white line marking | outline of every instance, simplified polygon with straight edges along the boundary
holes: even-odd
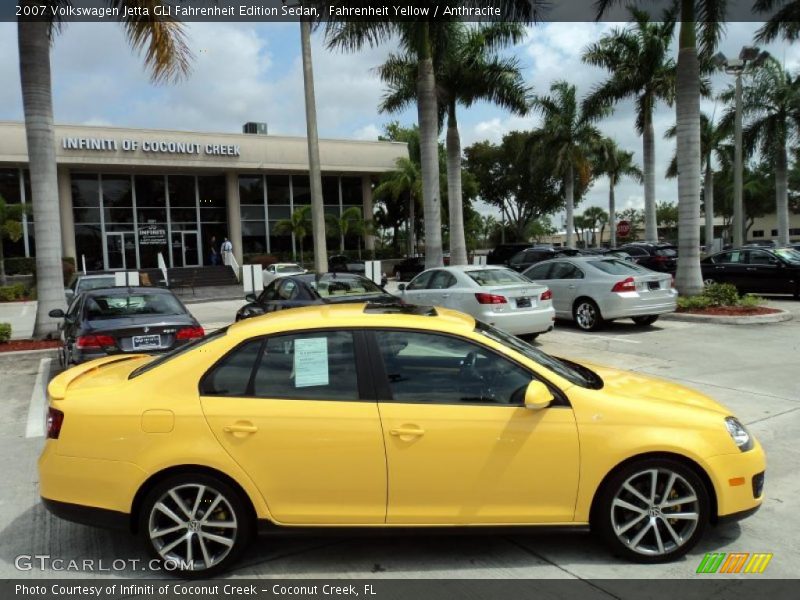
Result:
[[[622,337],[598,335],[594,335],[592,338],[597,339],[605,339],[617,342],[627,343],[634,344],[638,344],[642,343],[641,341],[626,339]]]
[[[46,398],[46,386],[45,377],[49,375],[52,358],[44,358],[40,360],[40,364],[31,397],[28,414],[26,432],[26,438],[41,437],[45,435],[45,412],[47,403]]]

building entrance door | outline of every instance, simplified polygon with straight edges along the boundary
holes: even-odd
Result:
[[[105,268],[108,270],[125,270],[137,268],[135,241],[135,237],[133,232],[110,232],[105,234],[106,248],[106,261]]]
[[[198,235],[196,231],[172,231],[172,266],[177,268],[182,267],[199,266]]]

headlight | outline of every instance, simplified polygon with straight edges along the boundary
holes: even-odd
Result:
[[[734,442],[742,452],[752,449],[753,445],[753,438],[739,420],[732,416],[725,418],[725,425]]]

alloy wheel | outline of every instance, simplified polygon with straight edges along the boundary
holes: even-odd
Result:
[[[698,490],[682,475],[668,468],[660,467],[637,471],[626,479],[613,496],[610,507],[610,520],[613,533],[622,544],[634,553],[654,557],[675,553],[691,539],[700,522],[701,510]]]
[[[148,522],[148,535],[153,548],[163,561],[168,561],[182,569],[205,571],[217,565],[226,558],[236,544],[239,524],[230,500],[212,486],[198,483],[178,485],[169,489],[155,501],[150,511]]]
[[[597,326],[598,318],[598,312],[593,303],[587,302],[582,302],[575,308],[575,318],[576,322],[581,329],[590,330]]]

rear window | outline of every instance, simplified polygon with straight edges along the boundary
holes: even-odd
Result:
[[[276,268],[277,273],[298,273],[303,271],[303,269],[297,265],[283,265]]]
[[[659,256],[672,257],[677,257],[677,250],[674,248],[661,248],[655,250],[655,255]]]
[[[786,248],[782,248],[774,251],[776,255],[791,263],[796,263],[800,264],[800,251],[794,249]]]
[[[94,278],[83,278],[78,280],[76,288],[78,292],[84,292],[90,290],[115,287],[115,277],[111,276],[112,277]]]
[[[370,280],[365,278],[336,278],[324,276],[317,280],[313,280],[308,283],[323,298],[347,296],[353,295],[382,294],[383,290]]]
[[[490,286],[507,284],[530,283],[529,280],[516,272],[509,269],[488,269],[484,270],[466,271],[466,274],[480,286]]]
[[[178,315],[185,314],[185,310],[178,300],[169,294],[132,294],[130,295],[93,295],[87,298],[85,304],[86,317],[90,320],[97,320],[144,315]]]
[[[624,275],[639,274],[645,272],[647,270],[633,263],[615,259],[607,259],[603,260],[587,261],[587,264],[605,273],[615,275]]]

